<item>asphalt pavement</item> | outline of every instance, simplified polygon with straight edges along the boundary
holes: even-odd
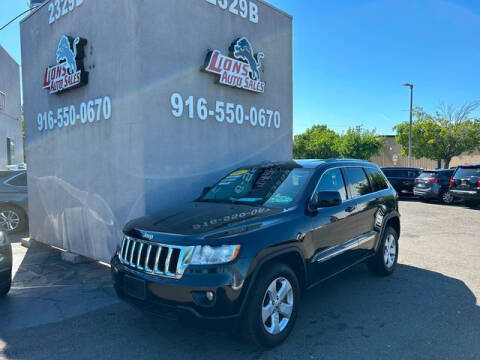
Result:
[[[407,201],[400,202],[402,217],[399,264],[395,274],[388,278],[373,277],[362,264],[306,293],[302,302],[298,321],[289,339],[277,349],[261,351],[239,339],[234,333],[185,327],[177,322],[149,317],[117,300],[112,287],[108,267],[95,263],[72,265],[60,261],[60,251],[49,248],[26,249],[14,238],[14,281],[11,293],[0,301],[0,358],[11,359],[225,359],[425,359],[480,359],[480,209]]]

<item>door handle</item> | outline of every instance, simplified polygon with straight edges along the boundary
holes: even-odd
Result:
[[[346,208],[345,211],[345,212],[349,213],[353,212],[356,208],[356,206],[350,206]]]

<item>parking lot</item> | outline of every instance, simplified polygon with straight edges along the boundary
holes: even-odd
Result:
[[[129,359],[133,358],[178,359],[379,359],[480,359],[480,210],[460,206],[447,206],[403,200],[400,204],[402,216],[399,265],[395,274],[389,278],[375,278],[361,265],[307,293],[302,302],[299,319],[292,334],[282,346],[270,351],[261,351],[241,341],[233,334],[195,328],[185,328],[176,322],[146,317],[140,312],[117,300],[111,285],[108,267],[94,263],[73,265],[62,262],[58,251],[49,248],[25,249],[20,245],[18,237],[14,239],[14,283],[10,295],[0,302],[0,357],[8,359]]]

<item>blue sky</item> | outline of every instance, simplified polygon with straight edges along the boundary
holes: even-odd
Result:
[[[361,124],[382,134],[391,134],[393,125],[408,119],[409,90],[401,85],[406,82],[413,82],[415,86],[415,105],[422,106],[429,112],[433,112],[441,101],[458,105],[466,101],[480,99],[480,18],[480,0],[322,0],[318,1],[270,0],[272,4],[294,15],[294,132],[298,133],[315,124],[325,124],[338,131],[345,131],[349,127]],[[0,32],[0,44],[20,63],[19,22]],[[0,0],[0,26],[26,8],[27,0]]]

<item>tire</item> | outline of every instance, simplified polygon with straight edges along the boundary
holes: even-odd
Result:
[[[455,199],[454,200],[454,196],[448,191],[444,191],[446,192],[441,193],[440,198],[440,202],[444,204],[449,205],[453,203]]]
[[[0,288],[0,297],[6,296],[6,295],[9,291],[11,287],[11,278],[8,283],[5,285],[1,287]]]
[[[286,265],[281,263],[273,263],[262,269],[260,274],[254,283],[247,304],[243,318],[242,328],[244,337],[258,346],[265,348],[272,348],[279,345],[288,337],[294,326],[296,319],[298,306],[300,299],[300,286],[296,275],[292,269]],[[283,288],[287,289],[284,297],[280,296],[280,301],[276,297],[273,302],[271,294],[278,295]],[[290,317],[282,315],[282,312],[286,314],[290,313]],[[264,310],[266,320],[264,323]],[[277,328],[274,323],[278,324]]]
[[[373,274],[380,276],[388,276],[392,274],[395,270],[397,263],[399,250],[398,241],[398,235],[396,231],[393,227],[389,226],[385,230],[384,234],[375,256],[368,260],[367,263],[368,267]],[[388,247],[388,255],[386,252]],[[392,250],[395,250],[393,255]]]
[[[0,206],[0,229],[10,234],[14,234],[22,232],[26,229],[27,225],[27,218],[23,211],[16,207],[8,205],[3,205],[5,206]]]

